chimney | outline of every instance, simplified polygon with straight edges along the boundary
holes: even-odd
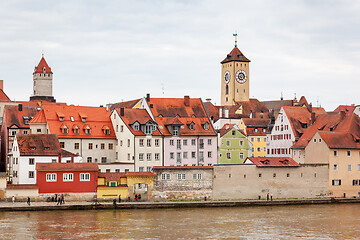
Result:
[[[122,108],[124,107],[120,108],[120,116],[124,116],[124,108]]]
[[[315,123],[315,112],[311,112],[311,125]]]
[[[21,111],[22,111],[23,107],[22,104],[19,104],[18,106],[18,110]]]
[[[146,101],[149,102],[150,102],[150,94],[148,92],[146,95]]]
[[[206,101],[207,102],[211,102],[211,98],[207,98]]]
[[[58,163],[61,163],[61,153],[59,153],[58,156]]]
[[[310,113],[312,113],[312,103],[308,104],[307,108]]]
[[[340,114],[341,119],[339,120],[343,120],[344,119],[346,114],[345,111],[341,111]]]
[[[185,106],[189,106],[190,104],[190,97],[188,96],[184,96],[184,102]]]
[[[3,80],[0,80],[0,89],[3,90]]]
[[[72,153],[71,158],[71,163],[74,163],[74,155]]]

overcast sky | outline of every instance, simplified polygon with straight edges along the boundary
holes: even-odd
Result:
[[[54,73],[53,94],[57,101],[70,104],[94,106],[142,97],[149,93],[154,97],[182,97],[187,94],[191,97],[211,98],[213,103],[220,104],[221,62],[234,46],[233,32],[238,32],[238,47],[250,61],[250,96],[262,100],[279,100],[282,92],[285,99],[300,98],[303,94],[315,107],[319,104],[329,112],[340,104],[360,104],[360,95],[357,89],[360,85],[360,1],[281,1],[172,1],[168,0],[128,1],[64,1],[0,1],[0,79],[4,80],[4,90],[12,100],[28,100],[32,92],[32,75],[34,67],[39,63],[43,49],[48,63]]]

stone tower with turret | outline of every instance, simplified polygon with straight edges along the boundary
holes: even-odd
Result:
[[[221,105],[226,106],[235,105],[235,102],[244,101],[249,101],[249,66],[250,60],[245,57],[242,53],[237,47],[236,40],[235,42],[235,46],[232,50],[221,63],[222,72],[221,79]]]
[[[33,94],[30,98],[30,100],[42,100],[54,102],[56,101],[52,95],[52,85],[53,73],[47,63],[44,57],[43,55],[39,63],[35,68],[33,74]]]

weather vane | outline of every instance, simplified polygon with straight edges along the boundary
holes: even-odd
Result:
[[[237,30],[233,35],[235,38],[235,47],[237,47]]]
[[[42,50],[42,57],[44,57],[44,50]]]

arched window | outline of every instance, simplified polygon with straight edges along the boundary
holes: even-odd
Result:
[[[226,95],[229,94],[229,88],[227,84],[225,88],[225,93]]]

